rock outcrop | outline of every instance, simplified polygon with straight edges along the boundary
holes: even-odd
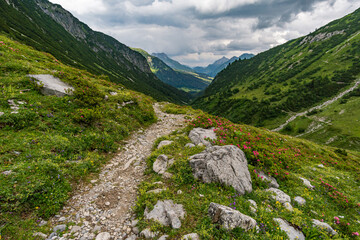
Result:
[[[238,227],[239,227],[245,230],[249,230],[255,228],[256,226],[256,221],[252,218],[238,211],[222,205],[215,203],[210,203],[209,210],[208,208],[208,213],[211,218],[213,223],[221,224],[224,228],[228,229],[232,229]]]
[[[165,155],[159,155],[155,162],[154,162],[153,166],[153,170],[158,173],[160,174],[164,174],[169,167],[174,163],[174,160],[172,159],[169,160],[167,156]]]
[[[240,194],[250,193],[252,190],[252,183],[250,174],[248,168],[248,164],[244,152],[235,146],[231,145],[225,146],[216,146],[208,148],[201,153],[195,155],[190,158],[190,165],[193,170],[194,177],[201,180],[206,183],[219,182],[228,186],[232,186]]]
[[[149,212],[146,208],[144,215],[145,219],[152,219],[157,221],[161,224],[166,226],[170,226],[173,228],[177,229],[181,227],[181,223],[180,219],[183,219],[185,215],[185,212],[182,205],[180,204],[174,204],[172,200],[166,200],[162,201],[158,201],[153,210]]]
[[[204,139],[207,138],[209,138],[213,140],[214,140],[217,138],[213,128],[209,129],[198,128],[194,128],[194,129],[190,131],[189,136],[190,140],[196,145],[203,143],[206,147],[211,147],[212,144],[208,141]]]
[[[53,75],[45,74],[41,74],[39,75],[28,75],[37,85],[41,87],[40,91],[41,91],[42,94],[47,95],[54,95],[60,97],[62,97],[66,95],[71,95],[71,92],[75,89],[69,85],[63,82],[59,79],[52,76]]]
[[[286,232],[289,238],[289,240],[305,240],[305,236],[304,235],[301,231],[296,229],[292,226],[286,221],[280,218],[274,218],[273,220],[279,223],[279,226],[282,231]]]

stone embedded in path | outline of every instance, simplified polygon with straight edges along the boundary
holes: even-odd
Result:
[[[64,224],[60,224],[62,225],[58,225],[53,228],[53,232],[54,232],[58,233],[59,231],[59,233],[65,231],[66,227],[66,225]]]
[[[47,74],[40,74],[38,75],[27,75],[29,76],[31,80],[35,81],[36,85],[42,86],[40,91],[45,95],[55,95],[59,97],[62,97],[66,95],[71,95],[71,92],[74,91],[74,88],[51,75]]]
[[[313,227],[318,227],[316,228],[322,229],[326,231],[330,234],[334,236],[335,235],[338,233],[335,231],[334,230],[330,225],[324,222],[318,221],[320,220],[312,219],[313,225]]]
[[[197,145],[201,143],[205,145],[207,147],[211,147],[211,143],[209,141],[205,140],[205,138],[209,138],[213,140],[216,140],[216,135],[214,131],[214,128],[208,129],[198,128],[194,128],[194,129],[190,131],[189,136],[190,140],[196,145]]]
[[[285,232],[288,236],[290,240],[305,240],[305,238],[304,234],[300,231],[296,229],[292,226],[286,221],[280,218],[274,218],[273,220],[279,223],[279,226],[281,230]]]
[[[189,234],[182,236],[181,240],[200,240],[200,238],[198,234],[196,233],[193,233]]]
[[[153,210],[149,212],[146,208],[143,216],[147,219],[152,219],[157,221],[163,225],[167,226],[171,226],[173,228],[177,229],[181,227],[181,224],[180,219],[183,219],[185,215],[185,212],[182,205],[180,204],[174,204],[172,200],[166,200],[162,201],[158,201]]]
[[[255,228],[256,226],[256,221],[252,218],[246,215],[245,215],[238,211],[230,208],[230,207],[225,206],[215,203],[210,203],[209,210],[208,208],[208,213],[211,218],[213,223],[221,224],[224,228],[228,229],[232,229],[238,227],[239,227],[245,230],[249,230]]]
[[[173,143],[173,141],[165,140],[163,141],[161,141],[157,147],[157,149],[160,149],[161,147],[169,145]]]
[[[303,198],[299,196],[296,196],[294,199],[295,202],[302,206],[306,204],[306,200]]]
[[[217,146],[211,147],[198,154],[194,155],[190,157],[190,165],[192,168],[194,177],[201,180],[206,183],[219,182],[228,186],[232,186],[240,194],[250,193],[252,190],[252,183],[250,174],[248,168],[247,160],[243,151],[232,145],[228,145],[226,146]]]
[[[160,174],[164,174],[169,167],[174,163],[174,159],[170,159],[170,161],[166,155],[159,155],[153,165],[153,170],[158,173]]]
[[[303,182],[304,185],[310,189],[313,189],[314,187],[310,182],[310,181],[304,178],[300,177],[299,177]]]
[[[103,233],[99,233],[96,237],[96,240],[109,240],[111,237],[110,233],[106,232],[101,232]]]
[[[277,182],[275,178],[267,175],[262,171],[261,170],[258,174],[260,178],[264,181],[267,181],[268,182],[268,186],[270,187],[279,188],[279,184]]]

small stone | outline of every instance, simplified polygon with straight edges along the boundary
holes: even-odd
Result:
[[[314,219],[312,220],[313,222],[313,227],[317,227],[317,228],[326,230],[330,235],[334,235],[333,236],[337,234],[336,230],[335,232],[334,230],[330,225],[324,222],[319,221],[319,220]]]
[[[170,161],[167,156],[162,154],[163,155],[159,155],[153,165],[153,169],[156,173],[163,174],[164,174],[167,169],[174,163],[174,159],[170,159]]]
[[[166,191],[166,189],[154,189],[156,190],[151,190],[146,193],[151,193],[158,194],[162,192],[162,191]]]
[[[101,232],[103,233],[99,233],[96,237],[96,240],[109,240],[111,237],[110,233],[106,232]]]
[[[290,196],[285,193],[279,189],[275,188],[272,188],[265,190],[268,191],[275,193],[275,195],[270,196],[275,200],[281,202],[279,203],[291,202],[291,200]]]
[[[322,164],[316,165],[320,168],[324,168],[324,165]]]
[[[173,143],[173,141],[165,140],[163,141],[161,141],[158,146],[157,149],[161,149],[159,148],[169,145]]]
[[[291,226],[288,222],[280,218],[274,218],[273,220],[279,223],[279,226],[282,231],[283,231],[288,235],[289,239],[290,240],[305,240],[305,238],[304,234],[300,231]]]
[[[71,230],[71,233],[75,233],[80,231],[81,229],[81,227],[79,226],[73,226]]]
[[[159,222],[161,224],[167,226],[171,226],[176,229],[180,228],[181,224],[180,219],[183,219],[185,215],[185,212],[182,205],[180,204],[174,204],[172,200],[165,200],[163,201],[158,201],[153,210],[149,212],[146,208],[143,216],[147,219],[152,219]]]
[[[91,180],[90,182],[93,184],[97,182],[99,180]]]
[[[115,96],[119,94],[116,92],[111,92],[109,93],[111,96]]]
[[[66,227],[66,225],[64,224],[60,225],[58,225],[53,228],[53,232],[61,232],[65,231]]]
[[[300,177],[299,177],[303,182],[304,185],[310,189],[313,189],[314,187],[310,182],[310,181],[304,178]]]
[[[185,235],[180,239],[183,240],[200,240],[200,238],[198,234],[196,233],[193,233]]]
[[[294,199],[294,201],[298,204],[302,206],[306,204],[306,200],[303,198],[299,196],[296,196]]]
[[[253,200],[250,199],[248,200],[252,206],[256,209],[257,209],[257,203]]]
[[[276,179],[273,177],[267,175],[262,171],[261,170],[258,174],[261,179],[262,180],[267,182],[269,187],[278,188],[279,188],[279,184],[278,184]]]
[[[283,202],[283,206],[289,211],[293,211],[293,207],[292,206],[289,202],[285,202],[284,204]]]
[[[93,232],[100,232],[101,231],[101,227],[102,226],[96,225],[93,230]]]
[[[182,194],[183,193],[182,190],[178,190],[177,193],[178,194]]]
[[[134,227],[138,224],[139,220],[133,220],[131,223],[131,227]]]
[[[167,179],[171,179],[173,175],[174,174],[168,173],[170,172],[166,172],[163,174],[163,178]]]
[[[214,128],[208,129],[198,128],[194,128],[194,129],[190,131],[189,136],[190,140],[196,145],[202,144],[208,147],[211,147],[211,143],[208,141],[204,139],[207,138],[208,138],[212,140],[216,140],[216,135],[214,131]]]
[[[107,206],[110,206],[110,202],[105,202],[106,207]]]
[[[163,235],[157,240],[167,240],[169,236],[170,235]]]
[[[42,220],[39,224],[39,227],[41,227],[47,224],[47,221]]]
[[[8,170],[3,172],[2,173],[2,174],[7,175],[9,175],[13,173],[12,170]]]
[[[140,236],[143,237],[145,237],[147,239],[151,238],[155,238],[158,233],[159,232],[152,232],[148,227],[146,230],[145,228],[142,232],[141,230]]]
[[[131,235],[124,240],[136,240],[137,238],[137,236],[133,234]]]
[[[196,146],[192,143],[187,143],[185,146],[185,147],[190,148],[192,148]]]
[[[58,221],[61,222],[67,221],[66,220],[66,218],[64,217],[60,217]]]
[[[47,235],[41,232],[37,232],[33,234],[33,237],[39,237],[45,239],[47,238]]]
[[[133,227],[132,230],[133,233],[137,235],[138,233],[139,235],[139,231],[140,232],[138,227]]]
[[[199,197],[204,197],[204,195],[203,194],[199,194]]]
[[[4,112],[0,112],[0,117],[5,114]]]

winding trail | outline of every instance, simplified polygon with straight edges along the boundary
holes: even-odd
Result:
[[[51,220],[52,225],[56,225],[70,223],[75,223],[75,226],[70,226],[68,231],[64,233],[62,238],[55,239],[78,239],[82,240],[93,239],[125,239],[131,235],[138,234],[137,229],[133,221],[134,217],[132,211],[137,195],[138,184],[144,179],[143,173],[146,168],[146,158],[151,154],[151,150],[154,142],[158,137],[169,134],[173,131],[184,126],[184,115],[176,115],[163,113],[160,109],[158,104],[154,104],[154,108],[159,121],[143,131],[141,130],[133,134],[121,152],[104,166],[98,178],[91,181],[91,184],[83,183],[61,212]],[[111,238],[99,238],[99,232],[106,236]]]
[[[359,86],[360,82],[360,80],[358,80],[354,85],[354,86],[342,92],[333,98],[317,106],[311,108],[303,112],[299,113],[296,114],[289,118],[285,123],[281,125],[277,128],[272,130],[273,131],[279,131],[283,129],[287,124],[293,121],[298,117],[303,116],[310,112],[314,110],[318,110],[323,108],[331,104],[341,98],[348,93],[353,91],[354,90]]]

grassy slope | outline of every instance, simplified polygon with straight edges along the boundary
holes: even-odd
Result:
[[[159,138],[154,145],[154,151],[148,159],[147,179],[143,182],[139,190],[140,194],[136,207],[140,229],[149,227],[154,231],[160,231],[159,236],[166,234],[170,235],[170,239],[178,239],[182,236],[193,232],[197,233],[204,239],[287,239],[286,235],[272,219],[280,217],[301,228],[307,239],[330,239],[326,232],[312,227],[311,219],[317,219],[329,223],[339,234],[332,239],[358,239],[352,234],[359,231],[360,192],[358,190],[360,179],[358,174],[360,170],[360,154],[356,152],[338,150],[324,146],[318,145],[306,140],[298,139],[246,125],[234,124],[227,120],[193,111],[189,108],[181,108],[173,105],[169,105],[164,108],[170,113],[191,113],[199,116],[192,120],[187,127],[166,137]],[[190,130],[196,127],[204,128],[215,127],[218,138],[213,144],[220,145],[234,144],[244,151],[248,160],[253,186],[253,192],[239,197],[232,188],[223,186],[219,184],[206,184],[194,179],[189,162],[189,157],[204,150],[204,147],[186,148],[185,144],[191,141],[187,136]],[[246,232],[238,228],[228,231],[212,223],[206,212],[211,201],[235,208],[241,212],[254,218],[260,228],[259,234],[254,230]],[[187,213],[180,229],[174,229],[162,226],[155,222],[143,219],[143,212],[147,206],[150,210],[159,200],[172,199],[175,203],[183,204]],[[256,170],[263,170],[277,179],[281,190],[291,196],[294,212],[289,212],[280,204],[270,198],[269,194],[264,191],[268,186],[257,177]],[[176,163],[168,170],[175,175],[170,179],[164,179],[152,170],[152,165],[159,154],[166,154],[170,159],[174,158]],[[305,177],[315,186],[315,190],[309,190],[298,177]],[[164,139],[174,140],[173,144],[157,149],[157,144]],[[301,196],[308,202],[303,206],[297,205],[292,199],[296,196]],[[256,214],[251,213],[249,199],[257,201],[258,209]],[[161,194],[145,193],[156,188],[166,188]],[[334,223],[334,217],[343,216],[340,220],[340,224]],[[159,181],[163,181],[164,185],[154,184]],[[324,169],[316,166],[320,164],[324,164]],[[177,190],[182,190],[183,194],[177,194]]]
[[[140,49],[134,49],[143,55],[147,60],[150,67],[152,71],[159,79],[165,83],[182,90],[189,93],[197,93],[205,89],[209,85],[211,81],[207,78],[202,77],[198,74],[190,72],[175,70],[168,66],[160,59],[151,55],[144,50]]]
[[[31,0],[27,1],[15,0],[10,1],[11,5],[7,4],[5,0],[0,0],[0,32],[9,34],[15,39],[20,41],[41,51],[49,52],[64,63],[77,68],[86,70],[94,74],[105,74],[109,76],[111,81],[122,84],[131,89],[142,92],[158,100],[174,102],[182,104],[189,100],[189,96],[185,93],[160,81],[149,69],[143,70],[141,65],[146,65],[146,60],[139,54],[113,38],[100,32],[94,31],[74,17],[59,5],[55,5],[45,0]],[[64,18],[65,24],[79,30],[85,37],[73,37],[74,33],[69,32],[61,25],[46,14],[37,6],[36,2],[40,2],[49,12],[53,12]]]
[[[33,231],[39,230],[36,222],[40,217],[45,219],[58,211],[68,198],[74,183],[99,170],[100,165],[112,156],[111,152],[116,152],[121,143],[132,131],[150,124],[156,120],[151,104],[152,100],[142,94],[128,90],[122,86],[111,82],[104,76],[95,76],[85,71],[66,66],[49,54],[40,52],[0,35],[0,112],[4,112],[0,119],[0,236],[4,239],[32,239],[31,235]],[[75,87],[74,95],[61,98],[50,96],[43,96],[39,91],[30,81],[26,74],[52,74]],[[7,101],[11,99],[26,102],[20,106],[19,114],[12,114]],[[1,173],[5,171],[13,171],[9,176]],[[130,101],[134,102],[120,108],[123,103]],[[118,92],[117,96],[111,96],[108,92]],[[105,95],[109,95],[108,100],[104,100]],[[44,226],[42,231],[49,231]]]
[[[309,35],[311,37],[321,34],[333,33],[344,30],[344,34],[337,34],[326,40],[305,43],[301,44],[305,37],[296,39],[257,55],[250,60],[236,61],[219,74],[207,89],[202,97],[195,101],[194,105],[216,115],[224,116],[236,122],[240,122],[267,127],[271,129],[279,125],[288,118],[288,113],[301,111],[328,99],[352,84],[355,79],[360,76],[360,37],[359,30],[360,9],[352,14],[330,23]]]

